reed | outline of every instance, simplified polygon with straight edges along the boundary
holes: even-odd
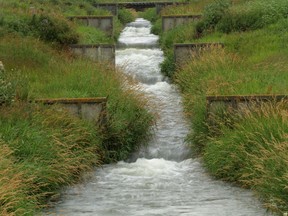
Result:
[[[128,78],[123,75],[121,71],[104,62],[93,62],[87,59],[75,56],[63,44],[59,46],[59,42],[46,40],[42,38],[29,28],[31,18],[29,4],[27,2],[13,1],[0,1],[1,8],[0,23],[0,58],[5,66],[5,73],[1,71],[0,82],[7,84],[12,83],[11,88],[0,87],[1,104],[0,109],[0,144],[1,148],[0,155],[0,215],[36,215],[41,208],[46,206],[49,199],[58,197],[60,189],[64,186],[73,184],[81,180],[82,174],[106,162],[114,162],[118,160],[124,160],[150,136],[150,127],[153,123],[153,115],[146,110],[147,99],[133,89],[127,87]],[[107,107],[109,119],[105,130],[100,130],[98,126],[72,116],[57,106],[47,107],[27,102],[39,98],[61,98],[108,97]],[[35,7],[36,13],[43,13],[39,10],[43,7],[45,16],[54,17],[50,24],[62,24],[51,29],[57,31],[57,37],[62,35],[59,27],[68,25],[78,30],[82,40],[87,42],[91,29],[83,29],[75,23],[71,23],[59,14],[65,8],[70,10],[68,15],[76,15],[73,11],[89,14],[89,7],[78,1],[71,1],[71,4],[64,6],[62,1],[31,2]],[[108,40],[101,35],[97,38],[91,38],[90,42],[103,41]],[[122,24],[116,20],[119,33]],[[8,99],[2,100],[2,95],[10,95]],[[25,19],[16,19],[16,14]]]
[[[11,181],[7,187],[1,187],[1,190],[5,189],[1,198],[1,202],[7,202],[7,207],[3,206],[3,210],[18,215],[18,211],[25,212],[25,215],[33,215],[38,208],[44,205],[48,198],[58,193],[60,188],[76,182],[84,171],[88,171],[94,166],[100,164],[101,138],[95,126],[79,119],[73,117],[55,107],[48,109],[46,107],[23,103],[17,103],[9,107],[1,107],[0,124],[0,131],[3,142],[3,147],[8,149],[3,161],[7,161],[11,158],[7,166],[1,166],[1,172],[8,172],[6,176],[1,179],[5,184],[5,179],[9,181],[9,171],[11,174]],[[9,186],[14,194],[9,194]]]
[[[287,169],[288,165],[287,154],[287,131],[288,127],[287,114],[287,101],[278,103],[267,103],[256,106],[252,109],[246,110],[245,114],[238,115],[233,125],[233,128],[222,125],[221,131],[222,135],[211,138],[205,146],[204,155],[205,164],[211,173],[218,177],[228,181],[236,182],[245,187],[251,188],[256,191],[263,201],[265,207],[271,210],[280,212],[288,210],[287,187]]]
[[[267,208],[277,212],[287,211],[286,171],[282,164],[286,163],[286,157],[282,154],[288,150],[282,147],[287,143],[286,129],[287,125],[287,101],[279,104],[265,104],[260,107],[235,116],[221,111],[215,116],[212,127],[206,120],[206,95],[286,94],[288,90],[286,84],[288,79],[287,74],[287,53],[284,42],[286,37],[281,30],[287,28],[287,20],[280,19],[277,23],[268,26],[262,29],[239,34],[235,33],[227,35],[223,35],[215,32],[197,41],[222,41],[225,45],[225,49],[211,49],[207,52],[202,53],[199,57],[192,59],[178,69],[174,75],[174,79],[183,92],[185,111],[192,123],[192,128],[187,140],[195,151],[203,155],[205,164],[212,174],[225,180],[236,182],[243,186],[251,188],[258,193]]]

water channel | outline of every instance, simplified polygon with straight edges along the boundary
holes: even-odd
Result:
[[[183,117],[181,99],[176,87],[168,82],[160,73],[159,65],[163,59],[163,53],[157,46],[158,36],[150,33],[151,24],[143,19],[139,18],[124,29],[119,39],[119,48],[116,53],[116,65],[126,67],[126,72],[139,81],[140,89],[150,97],[151,102],[159,111],[159,119],[157,123],[155,135],[147,147],[134,154],[129,162],[120,162],[116,164],[110,164],[96,169],[89,181],[65,190],[61,200],[54,209],[49,210],[48,215],[87,216],[182,216],[257,216],[268,215],[250,191],[244,190],[213,179],[206,173],[198,159],[189,158],[189,150],[183,142],[188,132],[188,126]]]

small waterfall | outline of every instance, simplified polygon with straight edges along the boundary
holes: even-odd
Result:
[[[146,148],[142,149],[133,156],[132,163],[122,162],[106,165],[95,170],[95,174],[89,182],[72,187],[64,191],[62,199],[54,209],[49,210],[48,215],[87,216],[209,216],[262,216],[267,215],[259,202],[254,198],[250,192],[213,179],[207,175],[198,159],[189,159],[189,150],[185,145],[184,140],[188,132],[188,126],[183,116],[181,99],[176,86],[172,85],[161,75],[159,65],[163,60],[163,53],[157,46],[158,36],[150,33],[151,24],[143,19],[139,19],[129,24],[123,31],[119,39],[119,48],[116,53],[116,65],[126,67],[126,73],[137,79],[141,90],[151,97],[151,103],[158,107],[159,117],[155,131],[155,136]]]

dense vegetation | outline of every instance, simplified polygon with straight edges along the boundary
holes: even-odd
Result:
[[[154,32],[161,34],[160,44],[165,53],[166,59],[162,66],[162,71],[173,79],[179,86],[183,94],[185,110],[187,115],[191,122],[191,132],[186,140],[196,152],[203,157],[205,166],[215,176],[224,180],[235,182],[243,187],[248,187],[255,191],[268,209],[281,213],[288,211],[288,180],[287,176],[288,170],[288,135],[288,101],[265,103],[260,105],[254,104],[239,113],[230,111],[220,105],[207,122],[206,95],[246,95],[269,94],[288,94],[288,47],[288,2],[284,0],[256,0],[208,1],[192,1],[190,6],[167,7],[161,14],[203,14],[203,18],[198,22],[183,25],[175,28],[165,33],[161,32],[161,21],[152,10],[146,13],[146,17],[155,20]],[[214,48],[202,53],[197,57],[189,60],[181,66],[174,65],[173,48],[173,43],[194,43],[197,42],[221,42],[225,44],[225,49]]]
[[[92,27],[82,25],[76,20],[73,22],[69,21],[66,17],[70,16],[89,15],[93,15],[104,16],[112,14],[108,11],[96,8],[86,0],[76,1],[78,0],[64,1],[57,0],[39,1],[33,0],[28,2],[26,1],[11,0],[11,1],[0,0],[1,13],[0,16],[0,36],[11,33],[16,33],[22,36],[31,36],[39,38],[44,41],[52,42],[66,45],[76,43],[114,43],[115,39],[118,37],[123,26],[128,22],[134,20],[133,11],[125,9],[120,9],[118,17],[114,17],[114,36],[112,37],[101,31]]]
[[[109,66],[73,56],[66,47],[72,43],[114,43],[124,23],[131,21],[135,16],[134,11],[123,9],[115,20],[116,32],[113,38],[98,30],[69,21],[65,16],[80,15],[111,15],[108,11],[96,9],[91,4],[101,1],[85,0],[58,0],[36,1],[0,0],[0,60],[4,63],[6,71],[0,70],[0,215],[33,215],[39,208],[44,207],[48,199],[57,197],[60,187],[78,182],[82,173],[101,163],[125,159],[134,150],[149,136],[149,127],[153,122],[152,115],[145,110],[146,99],[133,90],[123,87],[123,84],[131,81],[119,71],[115,71]],[[162,11],[162,15],[178,14],[204,14],[201,21],[180,26],[165,33],[161,32],[161,18],[153,8],[140,15],[154,22],[153,31],[161,36],[160,43],[165,53],[166,58],[161,70],[178,84],[183,94],[185,110],[191,124],[191,132],[186,139],[192,148],[203,157],[207,169],[216,177],[253,189],[259,196],[267,208],[280,213],[288,211],[288,156],[288,104],[284,101],[277,103],[273,102],[249,107],[240,113],[230,112],[221,106],[207,122],[206,95],[273,94],[287,94],[288,68],[288,19],[288,4],[286,0],[237,0],[225,1],[203,0],[191,0],[189,5],[168,7]],[[57,106],[48,107],[28,102],[33,99],[48,97],[96,97],[108,96],[109,121],[106,130],[88,122],[69,115]],[[224,42],[225,49],[212,49],[189,61],[180,67],[174,64],[173,51],[173,44],[186,42]]]
[[[0,194],[0,215],[34,215],[41,207],[45,207],[47,200],[56,198],[59,191],[63,186],[72,184],[80,180],[81,174],[105,162],[112,162],[125,159],[149,137],[149,128],[153,121],[152,115],[145,110],[146,99],[131,88],[126,88],[125,83],[131,82],[121,72],[106,64],[74,56],[67,48],[68,44],[88,42],[94,43],[105,42],[114,43],[116,37],[110,38],[101,31],[83,26],[76,22],[72,22],[65,18],[66,15],[106,15],[110,12],[96,10],[86,1],[60,1],[55,0],[47,1],[8,1],[0,0],[0,59],[5,67],[5,71],[0,67]],[[103,128],[72,116],[58,106],[47,107],[43,105],[29,102],[39,98],[82,98],[85,97],[109,97],[107,106],[109,118],[107,125]],[[119,30],[123,24],[133,19],[133,13],[129,10],[122,10],[117,21]]]

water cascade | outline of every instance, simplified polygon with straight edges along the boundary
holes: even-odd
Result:
[[[141,91],[145,92],[151,99],[151,103],[159,112],[159,117],[155,130],[155,136],[147,147],[134,154],[129,162],[120,162],[116,164],[109,164],[95,170],[93,177],[87,182],[65,190],[61,200],[54,209],[49,210],[51,215],[84,216],[177,216],[257,216],[267,215],[259,202],[253,197],[251,192],[213,179],[205,172],[199,160],[189,158],[189,150],[183,142],[188,132],[188,126],[183,117],[181,99],[176,86],[172,85],[160,74],[159,65],[163,59],[163,53],[157,46],[158,36],[149,33],[151,26],[149,22],[139,18],[134,22],[130,23],[123,31],[119,39],[119,48],[116,53],[116,65],[125,67],[126,73],[138,80]]]

